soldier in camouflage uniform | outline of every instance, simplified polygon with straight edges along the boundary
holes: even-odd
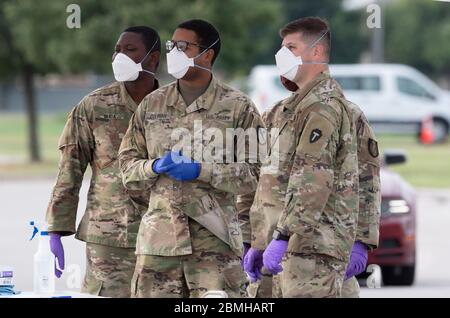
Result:
[[[379,237],[380,211],[381,198],[380,185],[380,160],[375,135],[367,119],[361,109],[355,103],[347,102],[352,110],[353,117],[356,124],[358,151],[359,189],[359,209],[357,231],[355,240],[363,243],[372,250],[378,247]],[[250,297],[267,298],[272,297],[272,276],[263,271],[261,279],[251,284],[248,289]],[[342,297],[347,298],[354,298],[359,297],[359,285],[356,278],[353,276],[343,282]],[[250,208],[253,202],[254,194],[250,193],[238,199],[238,206],[242,212]],[[281,77],[281,81],[284,87],[293,92],[297,91],[298,86],[293,82]],[[266,126],[272,126],[267,121],[267,111],[261,116],[265,122]],[[330,92],[340,91],[341,87],[331,87]],[[338,85],[334,81],[333,85]]]
[[[358,150],[359,189],[359,208],[357,229],[355,241],[363,243],[371,250],[378,248],[379,238],[379,231],[381,207],[380,170],[380,162],[378,146],[375,135],[367,119],[362,111],[356,104],[349,102],[356,125]],[[359,297],[359,285],[355,275],[344,281],[342,293],[342,297],[349,298],[354,298]]]
[[[303,18],[288,24],[279,32],[283,38],[283,47],[293,53],[277,54],[277,66],[283,71],[283,54],[288,54],[288,59],[295,60],[295,55],[301,55],[307,65],[284,67],[283,75],[290,75],[300,89],[267,112],[264,119],[268,130],[279,128],[278,136],[279,148],[270,150],[271,157],[277,156],[279,160],[279,169],[272,169],[270,162],[263,164],[253,206],[250,212],[252,231],[252,247],[246,255],[244,266],[251,276],[255,274],[254,266],[262,257],[264,268],[274,275],[275,297],[341,297],[345,273],[356,234],[358,207],[358,173],[356,131],[351,109],[334,80],[330,78],[327,66],[322,62],[328,57],[330,38],[327,24],[319,18]]]
[[[244,150],[245,160],[239,161],[234,159],[234,154],[228,159],[230,149],[225,141],[226,129],[243,129],[236,135],[238,141],[248,129],[256,130],[262,123],[259,113],[249,98],[242,93],[218,81],[209,71],[220,49],[219,32],[210,24],[201,20],[190,20],[180,24],[173,34],[172,41],[168,41],[168,71],[178,80],[154,92],[145,98],[130,121],[130,125],[120,147],[119,158],[125,187],[132,190],[140,188],[143,181],[152,184],[148,211],[144,215],[139,229],[137,245],[137,263],[132,284],[132,297],[200,297],[209,290],[223,290],[231,297],[241,297],[245,295],[245,275],[240,266],[243,249],[243,238],[242,229],[249,229],[249,216],[238,216],[236,208],[236,195],[254,191],[257,185],[258,163],[252,163],[250,150]],[[173,54],[194,58],[194,64],[188,64],[180,69],[174,70],[171,58]],[[215,151],[218,155],[212,161],[204,160],[213,139],[219,143]],[[173,158],[179,155],[190,161],[181,163]],[[219,133],[213,136],[207,133],[212,129]],[[193,152],[190,151],[192,140],[194,136]],[[237,145],[232,141],[232,150]],[[183,153],[174,152],[181,149]]]
[[[57,179],[48,208],[46,217],[51,237],[51,248],[63,269],[64,253],[60,237],[76,233],[76,238],[86,242],[87,266],[82,288],[83,292],[109,297],[130,297],[130,284],[136,261],[135,248],[137,234],[142,214],[148,207],[148,186],[143,183],[140,191],[128,190],[123,186],[117,158],[121,140],[125,134],[130,119],[143,97],[158,87],[158,83],[153,75],[159,62],[160,40],[156,31],[148,27],[130,27],[123,32],[118,40],[113,58],[132,59],[132,65],[141,62],[145,72],[134,72],[134,78],[130,77],[129,69],[120,68],[114,70],[115,78],[124,82],[116,82],[96,90],[85,97],[71,112],[59,142],[61,157]],[[92,174],[85,213],[77,230],[75,232],[76,217],[81,184],[88,165],[92,168]],[[56,269],[57,277],[62,272]]]
[[[347,102],[352,110],[353,118],[356,124],[357,140],[358,149],[359,191],[359,209],[357,231],[355,240],[364,244],[371,250],[377,248],[379,240],[380,208],[381,201],[380,182],[380,163],[378,147],[375,135],[367,119],[361,109],[355,103]],[[343,282],[342,297],[349,298],[354,298],[359,297],[359,285],[354,275]],[[289,90],[294,92],[299,88],[296,84],[282,77],[281,81],[284,87]],[[271,297],[271,289],[269,293],[258,293],[258,297],[264,296]],[[341,91],[341,87],[331,87],[330,92]],[[261,284],[263,286],[264,275]],[[335,81],[333,84],[338,85]],[[264,113],[263,119],[266,117]]]

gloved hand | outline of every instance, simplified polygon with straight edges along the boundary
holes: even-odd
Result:
[[[241,265],[243,268],[244,264],[243,266],[244,259],[249,250],[251,246],[251,245],[247,243],[243,243],[243,247],[244,251],[243,252],[243,256],[241,261]]]
[[[201,165],[200,163],[185,156],[181,152],[177,153],[172,151],[172,157],[173,163],[167,166],[167,171],[165,172],[169,177],[178,181],[189,181],[197,179],[200,174],[201,169]]]
[[[288,245],[288,241],[282,240],[277,240],[273,239],[268,246],[264,252],[263,257],[263,263],[265,268],[273,275],[277,274],[283,270],[281,263],[283,257],[286,252]]]
[[[348,264],[346,272],[345,279],[346,280],[361,273],[365,270],[367,264],[368,256],[367,246],[359,241],[356,241],[353,246],[349,264]]]
[[[61,235],[57,233],[49,233],[50,239],[50,247],[51,251],[55,256],[55,257],[58,261],[59,268],[63,271],[65,266],[64,251],[63,246],[61,240]],[[55,276],[59,278],[61,277],[62,273],[63,272],[56,268],[56,261],[55,264]]]
[[[173,162],[172,158],[178,154],[175,152],[171,152],[167,151],[162,157],[155,160],[152,165],[152,169],[154,173],[160,174],[166,172],[168,168]]]
[[[244,266],[244,271],[247,273],[250,278],[251,282],[255,282],[262,277],[261,271],[263,264],[263,253],[264,251],[252,248],[250,248],[246,254],[244,258],[244,262],[243,268]]]

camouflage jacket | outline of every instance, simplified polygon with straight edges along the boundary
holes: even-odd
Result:
[[[381,162],[380,163],[378,144],[373,130],[363,112],[357,105],[345,99],[344,94],[338,97],[342,103],[346,103],[351,110],[356,127],[358,165],[359,187],[359,208],[357,228],[355,241],[359,241],[364,243],[371,249],[378,247],[379,239],[379,229],[381,209],[380,168]],[[328,91],[322,92],[323,96],[335,96],[336,92],[343,92],[338,83],[334,81]]]
[[[148,212],[143,216],[139,231],[137,245],[137,254],[162,255],[162,256],[187,255],[192,253],[191,240],[188,223],[191,217],[228,244],[239,256],[242,252],[242,233],[235,205],[237,194],[250,192],[256,189],[259,164],[249,162],[250,150],[245,153],[247,160],[242,162],[224,159],[229,153],[228,145],[225,149],[218,147],[218,157],[211,161],[202,161],[202,155],[208,148],[211,129],[218,131],[221,136],[213,138],[220,143],[227,134],[226,130],[236,128],[256,128],[262,125],[262,120],[256,108],[247,96],[221,83],[213,77],[207,91],[189,106],[186,105],[178,90],[176,81],[148,95],[142,102],[130,122],[129,128],[122,142],[119,157],[124,184],[129,189],[140,189],[142,181],[152,183]],[[167,151],[183,148],[183,154],[201,162],[202,166],[199,178],[189,182],[180,182],[172,179],[164,174],[158,175],[153,172],[152,167],[153,162]],[[217,228],[213,229],[207,225],[208,220],[214,219]],[[191,149],[193,136],[195,146]]]
[[[273,128],[279,128],[278,136],[271,136],[270,163],[264,163],[261,169],[260,178],[254,201],[250,211],[252,231],[252,248],[265,249],[275,229],[291,236],[289,242],[288,251],[300,253],[317,253],[329,255],[347,262],[355,239],[358,213],[358,171],[356,129],[350,107],[341,99],[342,93],[335,81],[331,79],[328,72],[323,72],[307,85],[276,105],[263,116],[267,128],[271,133]],[[273,161],[277,161],[278,165],[274,170]]]
[[[359,206],[358,223],[356,237],[355,241],[360,241],[366,244],[371,249],[378,247],[379,239],[379,231],[381,207],[380,170],[380,160],[378,146],[375,135],[367,119],[361,109],[355,104],[348,102],[349,105],[353,112],[354,120],[356,124],[358,151],[359,185]]]
[[[79,200],[79,192],[87,166],[91,165],[92,175],[88,194],[86,211],[76,232],[76,238],[88,242],[111,246],[131,248],[135,246],[138,229],[142,214],[148,206],[148,191],[131,191],[126,189],[122,183],[117,157],[120,143],[128,127],[128,123],[137,106],[133,99],[129,96],[123,83],[116,82],[96,90],[85,97],[81,101],[71,112],[59,141],[59,148],[61,152],[59,171],[48,208],[46,217],[49,227],[49,231],[60,231],[69,234],[75,233],[77,208]]]

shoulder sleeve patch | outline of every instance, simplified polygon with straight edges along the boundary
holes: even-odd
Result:
[[[314,113],[310,113],[309,117],[305,121],[304,128],[301,134],[299,144],[296,151],[300,151],[302,155],[308,155],[315,158],[320,159],[321,153],[328,143],[335,129],[334,125],[326,118],[320,114]]]
[[[370,154],[373,158],[377,158],[379,155],[378,143],[374,139],[370,138],[368,140],[368,149]]]

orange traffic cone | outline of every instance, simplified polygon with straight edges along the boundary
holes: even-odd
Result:
[[[420,137],[420,142],[423,144],[433,144],[434,140],[433,124],[433,120],[430,116],[423,119],[421,124]]]

